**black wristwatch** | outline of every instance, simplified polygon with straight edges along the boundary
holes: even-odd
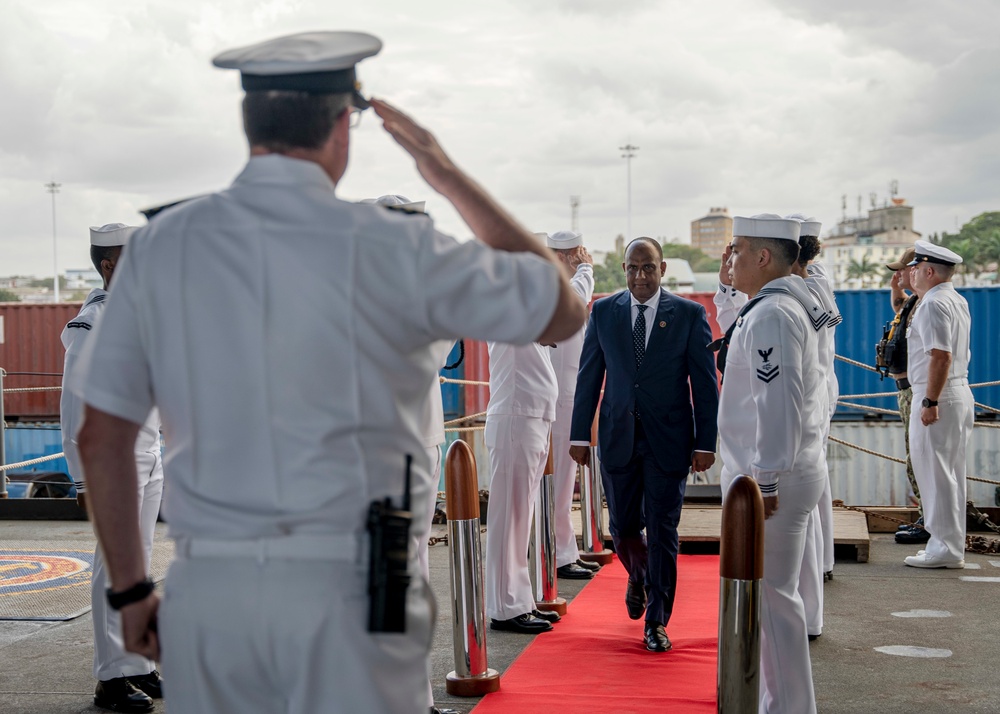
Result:
[[[925,397],[922,401],[922,406],[925,408],[932,408],[938,406],[938,401],[934,400],[930,400],[929,398]]]
[[[153,592],[156,584],[148,577],[128,589],[118,592],[114,592],[110,587],[106,591],[107,598],[109,606],[114,610],[117,611],[130,604],[143,600]]]

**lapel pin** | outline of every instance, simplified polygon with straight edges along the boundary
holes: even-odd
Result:
[[[666,326],[666,322],[665,321],[661,321],[659,324],[659,327],[662,328]]]

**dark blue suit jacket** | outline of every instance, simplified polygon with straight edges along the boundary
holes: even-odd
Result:
[[[571,441],[589,441],[594,414],[600,400],[599,446],[602,462],[611,467],[625,467],[632,455],[635,429],[634,410],[638,405],[644,431],[660,468],[666,471],[680,471],[690,468],[692,451],[716,452],[718,391],[714,358],[707,345],[713,340],[705,309],[697,303],[673,295],[661,288],[659,304],[655,317],[647,314],[653,325],[641,366],[636,370],[632,338],[631,297],[627,290],[596,301],[586,331],[578,377],[571,428]],[[606,375],[606,382],[603,400],[599,396]]]

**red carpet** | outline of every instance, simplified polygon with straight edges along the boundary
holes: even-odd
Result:
[[[538,635],[501,678],[501,691],[486,696],[474,710],[474,714],[550,714],[591,712],[623,714],[704,712],[713,714],[716,710],[716,671],[719,575],[718,556],[680,556],[678,561],[678,592],[671,620],[666,629],[674,648],[669,653],[647,653],[642,642],[642,621],[629,621],[624,603],[627,575],[617,558],[600,572],[570,604],[568,614],[549,632]]]

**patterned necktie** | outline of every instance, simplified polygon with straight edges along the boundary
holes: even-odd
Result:
[[[633,329],[633,343],[636,369],[638,370],[643,360],[645,351],[646,329],[646,321],[644,315],[644,311],[649,307],[645,305],[638,305],[638,314]]]

